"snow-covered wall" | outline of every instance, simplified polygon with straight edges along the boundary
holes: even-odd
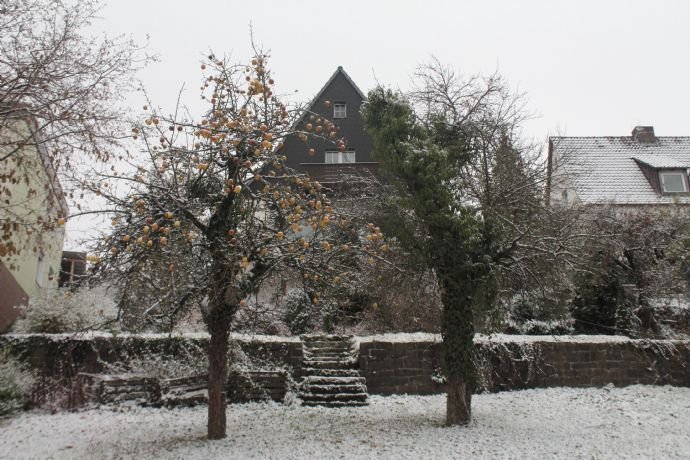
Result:
[[[527,388],[565,386],[580,387],[599,386],[611,383],[617,386],[636,384],[665,384],[690,387],[690,341],[654,340],[633,340],[617,336],[530,336],[492,335],[475,338],[480,379],[478,391],[498,391]],[[51,375],[74,375],[78,372],[108,372],[109,363],[147,361],[159,367],[162,360],[186,362],[178,367],[181,374],[190,369],[190,362],[204,365],[209,336],[205,334],[190,334],[170,337],[163,335],[85,335],[79,336],[34,334],[30,335],[0,335],[0,348],[6,348],[36,369]],[[366,379],[369,392],[373,394],[439,394],[445,390],[442,372],[443,348],[439,334],[388,334],[357,338],[360,372]],[[303,354],[300,338],[233,335],[230,360],[245,366],[265,369],[271,367],[282,368],[288,371],[296,381],[300,380]]]
[[[690,387],[690,341],[671,341],[633,340],[618,336],[528,336],[494,335],[475,337],[477,363],[480,371],[478,392],[561,386],[576,387],[600,386],[611,383],[617,386],[637,384],[665,384]],[[443,359],[443,347],[440,336],[429,334],[414,334],[403,338],[392,335],[361,338],[359,342],[360,358],[360,371],[366,379],[369,392],[375,394],[431,394],[445,391],[441,370]]]

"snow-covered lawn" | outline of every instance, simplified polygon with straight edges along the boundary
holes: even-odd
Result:
[[[363,458],[428,459],[457,458],[587,458],[690,459],[690,388],[634,386],[625,388],[582,389],[562,388],[532,390],[481,395],[474,397],[474,422],[468,427],[443,427],[445,396],[414,396],[372,397],[369,407],[332,409],[257,403],[229,406],[228,439],[208,443],[205,438],[206,407],[173,410],[142,408],[116,410],[100,409],[52,415],[35,411],[0,421],[0,458],[50,458],[122,458],[229,459],[264,458],[287,459]]]

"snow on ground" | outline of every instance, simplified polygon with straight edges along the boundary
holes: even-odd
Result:
[[[96,458],[233,459],[263,458],[268,459],[381,459],[507,458],[591,459],[622,458],[659,459],[690,459],[690,388],[634,386],[623,388],[608,387],[595,389],[554,388],[479,395],[474,398],[474,420],[469,427],[444,428],[444,395],[372,397],[370,406],[332,409],[261,403],[228,406],[228,439],[210,442],[205,440],[206,407],[169,410],[148,408],[96,409],[74,413],[49,414],[35,411],[0,421],[0,458],[35,459],[45,458],[66,459]]]
[[[509,343],[535,343],[558,342],[581,343],[609,343],[642,342],[642,339],[632,339],[624,336],[606,335],[524,335],[502,334],[475,334],[473,342]],[[428,333],[395,333],[366,336],[358,336],[354,338],[357,343],[370,342],[400,343],[421,342],[441,342],[442,338],[440,334]]]

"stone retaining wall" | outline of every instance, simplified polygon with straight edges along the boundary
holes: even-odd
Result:
[[[0,335],[0,348],[8,347],[13,354],[36,370],[45,375],[59,375],[84,373],[100,373],[109,371],[108,366],[119,363],[126,364],[136,360],[140,361],[153,360],[181,361],[188,363],[200,363],[202,372],[206,370],[207,354],[209,339],[206,334],[191,334],[170,337],[162,334],[140,335],[120,335],[14,334]],[[254,368],[266,368],[283,367],[288,369],[297,377],[301,376],[302,356],[302,345],[299,339],[240,335],[234,334],[231,339],[230,351],[238,360],[247,359]]]
[[[503,336],[476,338],[476,354],[480,372],[480,386],[476,391],[490,391],[559,386],[596,386],[611,383],[618,386],[637,384],[666,384],[690,387],[690,341],[665,341],[631,340],[619,337],[585,336],[566,337]],[[73,337],[61,335],[0,335],[0,348],[9,347],[12,353],[46,375],[74,376],[79,372],[97,373],[107,371],[107,363],[121,362],[137,358],[174,357],[179,356],[204,363],[208,342],[206,334],[170,337],[160,335],[146,336],[95,336]],[[366,378],[369,394],[429,394],[445,392],[442,372],[443,348],[438,336],[430,334],[414,334],[366,337],[358,338],[360,373]],[[231,348],[247,357],[256,369],[285,368],[297,382],[301,376],[302,345],[298,338],[289,338],[233,335]]]
[[[575,387],[598,386],[611,383],[617,386],[637,384],[665,384],[690,387],[690,341],[671,341],[631,340],[618,337],[584,336],[569,337],[509,336],[497,336],[494,340],[486,338],[475,339],[477,360],[479,367],[479,391],[498,391],[541,387],[570,386]],[[438,338],[430,337],[426,340],[401,341],[395,338],[360,338],[360,371],[367,380],[368,391],[373,394],[432,394],[444,391],[443,377],[440,371],[443,361],[443,347]]]

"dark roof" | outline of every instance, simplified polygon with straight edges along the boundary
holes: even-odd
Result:
[[[315,104],[337,76],[338,74],[342,74],[344,78],[348,81],[362,99],[362,100],[366,100],[366,96],[359,88],[343,68],[341,65],[336,70],[322,87],[306,106],[303,114],[295,120],[290,128],[292,132],[307,114],[309,112],[313,110]]]
[[[582,203],[613,202],[620,204],[657,204],[690,203],[690,197],[686,195],[661,195],[656,192],[645,176],[637,161],[644,163],[654,168],[682,169],[690,167],[690,137],[656,137],[654,142],[639,142],[628,136],[621,137],[550,137],[554,161],[554,175],[560,170],[565,172]]]
[[[342,66],[338,66],[336,70],[310,102],[308,105],[309,109],[315,103],[336,77],[340,72],[347,80],[357,92],[361,96],[362,100],[367,100],[365,95],[354,82],[343,68]]]

